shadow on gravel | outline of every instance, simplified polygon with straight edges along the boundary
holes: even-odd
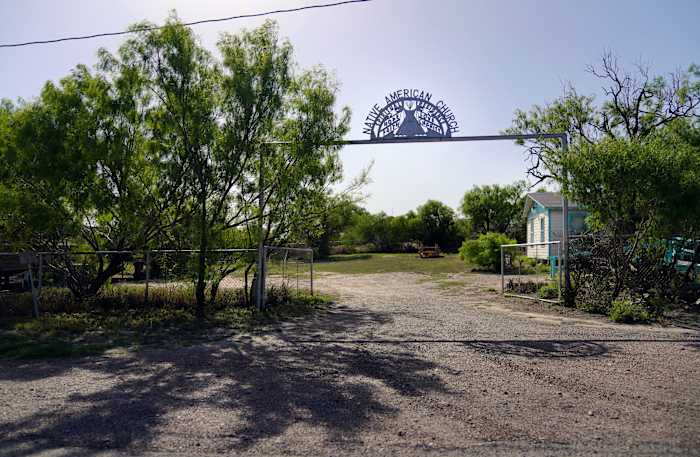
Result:
[[[687,344],[687,346],[693,349],[700,351],[700,341],[695,341]]]
[[[393,406],[382,401],[377,389],[386,388],[401,396],[418,396],[432,392],[449,392],[445,384],[433,374],[436,364],[417,357],[410,351],[395,347],[385,351],[373,351],[357,346],[334,345],[330,347],[290,345],[274,338],[268,342],[250,337],[169,350],[146,350],[120,358],[94,358],[78,365],[64,360],[56,371],[79,369],[67,378],[56,378],[55,383],[71,382],[64,388],[72,393],[65,402],[44,400],[42,392],[26,402],[39,402],[32,415],[5,416],[0,421],[0,455],[16,455],[18,442],[23,444],[21,456],[57,447],[144,450],[156,447],[184,452],[222,452],[248,449],[263,440],[281,435],[291,426],[322,427],[329,441],[346,443],[355,441],[357,433],[367,424],[398,413]],[[303,333],[329,337],[338,331],[360,331],[363,323],[387,320],[387,316],[366,311],[336,309],[322,320],[297,324]],[[33,365],[24,363],[11,369],[25,371],[25,379],[36,379]],[[53,372],[39,364],[39,374],[51,380]],[[6,372],[0,378],[9,379]]]
[[[553,340],[467,340],[445,339],[309,339],[297,339],[288,341],[299,345],[348,344],[367,344],[390,345],[398,346],[408,344],[458,344],[484,352],[490,352],[534,358],[567,358],[603,356],[608,353],[607,343],[657,343],[674,344],[693,347],[700,349],[700,340],[660,339],[575,339],[567,340],[563,339]]]
[[[552,340],[530,341],[477,341],[469,343],[465,343],[467,346],[483,352],[493,352],[502,354],[513,355],[531,358],[569,358],[602,356],[608,352],[607,346],[601,343],[586,341],[556,341]]]

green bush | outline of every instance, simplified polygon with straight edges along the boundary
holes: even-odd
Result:
[[[613,301],[610,307],[608,315],[611,320],[615,322],[628,323],[643,323],[651,321],[653,317],[652,313],[647,310],[641,302],[631,300],[626,298]]]
[[[549,274],[551,270],[550,265],[549,265],[545,263],[538,263],[535,268],[537,273],[544,274]]]
[[[540,288],[546,285],[539,281],[524,281],[509,279],[505,286],[506,292],[518,294],[523,294],[528,295],[537,293]]]
[[[559,293],[559,288],[557,284],[553,283],[549,283],[542,286],[538,289],[537,293],[540,298],[545,299],[554,299],[558,297]]]
[[[501,253],[500,246],[504,244],[514,244],[516,241],[501,233],[490,232],[485,234],[480,234],[478,238],[474,240],[465,240],[459,250],[460,258],[468,264],[475,264],[481,267],[490,269],[495,272],[500,271],[500,257]]]

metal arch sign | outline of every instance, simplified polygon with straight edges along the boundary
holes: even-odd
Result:
[[[371,140],[398,138],[436,137],[451,137],[453,133],[458,132],[458,124],[449,106],[442,99],[433,104],[431,93],[417,89],[402,89],[389,94],[385,98],[385,106],[381,107],[377,104],[373,106],[365,121],[363,133],[369,134]]]

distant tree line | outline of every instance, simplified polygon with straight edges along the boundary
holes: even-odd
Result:
[[[419,245],[439,245],[442,250],[456,252],[465,239],[469,239],[488,232],[502,232],[522,242],[525,235],[525,221],[523,217],[524,196],[526,189],[524,181],[508,185],[496,185],[476,186],[465,193],[458,212],[442,202],[431,200],[404,215],[390,216],[382,212],[372,214],[350,199],[329,199],[327,209],[321,220],[321,231],[317,238],[309,240],[323,256],[336,252],[353,252],[359,249],[380,252],[398,252],[415,251]]]

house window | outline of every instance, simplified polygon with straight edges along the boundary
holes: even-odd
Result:
[[[534,219],[531,219],[529,224],[530,228],[530,242],[535,242],[534,235]]]
[[[545,242],[545,222],[544,218],[541,218],[540,221],[540,240],[541,242]]]
[[[575,215],[571,218],[570,227],[570,232],[573,234],[580,234],[585,232],[585,220],[583,215]]]

